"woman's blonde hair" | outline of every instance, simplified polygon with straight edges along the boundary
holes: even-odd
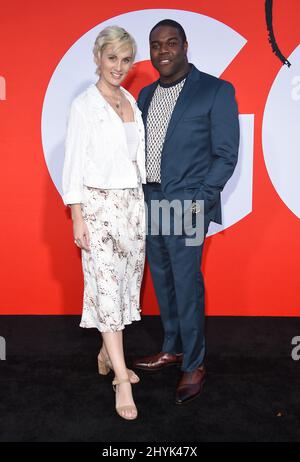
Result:
[[[126,46],[131,47],[132,51],[132,57],[134,61],[137,49],[136,43],[134,39],[125,29],[118,26],[108,26],[101,31],[98,35],[95,41],[93,50],[94,60],[97,66],[96,74],[100,75],[99,60],[99,55],[101,55],[105,47],[110,44],[116,44],[116,51]]]

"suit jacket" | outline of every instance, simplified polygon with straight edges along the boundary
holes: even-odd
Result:
[[[161,162],[161,187],[166,198],[170,201],[179,198],[184,204],[184,200],[204,200],[206,213],[209,219],[218,223],[222,224],[220,193],[231,176],[237,163],[239,142],[239,126],[237,105],[235,99],[235,90],[231,83],[200,71],[192,64],[191,69],[179,96],[169,123],[162,151]],[[139,95],[138,104],[142,112],[145,126],[146,126],[148,110],[154,92],[159,81],[157,81],[142,89]]]

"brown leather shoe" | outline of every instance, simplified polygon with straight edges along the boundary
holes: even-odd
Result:
[[[161,352],[155,355],[142,358],[134,361],[133,366],[135,368],[148,371],[157,371],[169,366],[178,365],[176,366],[181,366],[182,360],[182,354],[173,354]]]
[[[182,404],[187,402],[197,397],[201,392],[205,381],[206,375],[206,371],[204,366],[199,366],[195,371],[191,372],[184,372],[179,383],[177,387],[176,394],[176,404]]]

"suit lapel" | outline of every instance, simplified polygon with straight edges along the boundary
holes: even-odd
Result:
[[[195,84],[198,80],[197,70],[193,67],[190,73],[187,78],[185,83],[180,93],[173,111],[168,127],[165,139],[164,146],[165,148],[165,145],[171,136],[178,123],[183,115],[184,112],[188,107],[193,100],[195,94],[199,91],[199,87]]]

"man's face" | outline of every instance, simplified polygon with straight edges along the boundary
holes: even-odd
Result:
[[[161,76],[169,78],[175,77],[176,75],[181,73],[185,68],[187,61],[187,50],[188,46],[187,42],[183,43],[181,36],[176,28],[169,26],[160,26],[155,28],[150,37],[150,55],[153,66],[157,69]]]

